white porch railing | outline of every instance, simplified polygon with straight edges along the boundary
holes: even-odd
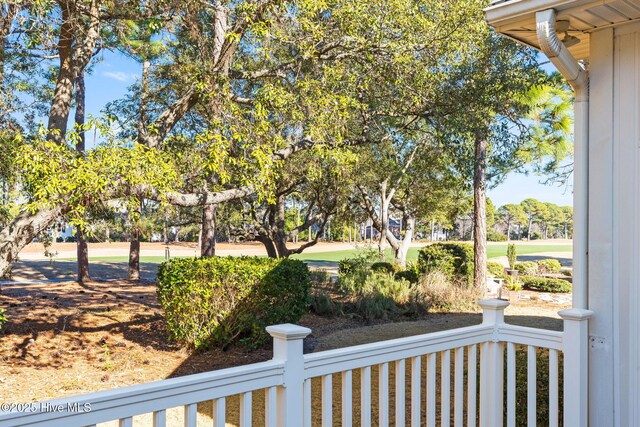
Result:
[[[504,310],[509,303],[499,300],[480,301],[483,311],[483,323],[475,326],[305,355],[301,343],[311,330],[290,324],[268,327],[267,331],[274,337],[274,353],[272,361],[39,403],[17,408],[21,411],[0,413],[0,426],[36,426],[57,427],[89,426],[116,420],[121,427],[143,425],[134,416],[151,413],[152,426],[167,426],[166,409],[182,406],[184,413],[181,423],[187,427],[197,426],[197,403],[213,400],[211,416],[215,427],[225,427],[227,397],[239,395],[238,422],[241,427],[259,425],[273,427],[350,426],[354,424],[388,426],[391,419],[396,426],[466,426],[495,427],[516,425],[516,346],[527,346],[527,424],[536,427],[537,401],[548,398],[550,426],[558,426],[560,406],[559,366],[560,352],[564,353],[563,422],[565,427],[581,427],[586,425],[587,339],[587,322],[592,312],[576,309],[559,312],[564,321],[564,333],[504,324]],[[549,357],[548,396],[537,396],[537,352],[538,348],[547,349]],[[253,415],[258,393],[264,393],[264,419],[256,420]]]

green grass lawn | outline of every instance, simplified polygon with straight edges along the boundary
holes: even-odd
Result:
[[[314,262],[337,262],[343,259],[354,257],[362,250],[354,249],[352,250],[346,250],[317,253],[304,253],[299,255],[295,255],[291,258]],[[538,245],[516,245],[518,255],[524,255],[545,252],[563,252],[570,253],[572,250],[572,245],[555,245],[542,244]],[[493,258],[506,255],[507,243],[493,244],[488,246],[488,258]],[[90,261],[97,262],[109,262],[120,263],[129,261],[127,256],[111,256],[107,257],[90,257]],[[164,256],[141,256],[141,262],[150,263],[160,263],[164,261]],[[413,246],[408,253],[408,261],[417,260],[419,248]],[[58,261],[68,261],[75,260],[75,258],[59,258]],[[387,249],[386,254],[387,258],[391,259],[391,251]]]
[[[354,257],[360,250],[344,250],[339,251],[320,253],[305,253],[293,256],[293,258],[309,261],[315,261],[319,262],[326,261],[331,261],[336,262],[346,258]],[[524,255],[545,252],[564,252],[571,253],[572,249],[572,245],[550,245],[546,244],[534,245],[516,245],[516,250],[518,255]],[[506,256],[507,244],[493,244],[488,246],[488,258],[493,258],[501,256]],[[418,256],[418,252],[420,248],[413,247],[409,249],[407,257],[409,261],[416,260]],[[391,251],[387,249],[386,254],[387,258],[391,259]]]

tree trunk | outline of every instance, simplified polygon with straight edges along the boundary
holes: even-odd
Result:
[[[128,273],[128,279],[136,281],[140,279],[140,226],[136,223],[132,222],[132,226],[131,235],[129,256]],[[139,206],[137,210],[137,219],[139,222],[141,215],[141,206]]]
[[[474,271],[474,276],[473,283],[476,288],[483,289],[486,285],[487,251],[487,247],[486,198],[486,168],[487,142],[484,137],[477,136],[475,143],[474,176]]]
[[[506,239],[508,243],[510,241],[510,237],[511,223],[510,221],[507,221],[507,239]]]
[[[88,246],[84,236],[84,233],[81,228],[78,227],[76,231],[77,245],[77,277],[79,282],[82,283],[86,282],[90,280],[89,265]]]
[[[394,259],[396,263],[403,267],[406,267],[406,262],[407,254],[411,244],[415,228],[415,224],[416,220],[412,217],[408,217],[405,222],[405,233],[401,241],[394,248]]]
[[[136,281],[140,279],[140,231],[135,227],[132,231],[131,236],[129,256],[128,273],[128,279],[131,280]]]
[[[201,241],[201,257],[215,257],[216,237],[215,235],[216,231],[217,205],[213,204],[203,206]]]
[[[85,121],[85,86],[84,71],[77,76],[76,89],[76,103],[75,122],[79,136],[76,149],[79,153],[84,153],[86,139],[84,127]],[[77,255],[77,280],[82,283],[90,280],[89,268],[88,247],[83,231],[80,227],[76,227]]]
[[[32,241],[34,237],[43,231],[59,216],[67,212],[69,208],[60,206],[49,209],[43,209],[34,213],[26,212],[22,212],[12,220],[10,224],[0,231],[0,277],[6,275],[18,254],[26,245]]]
[[[267,256],[270,258],[278,258],[278,254],[275,246],[273,240],[266,235],[262,234],[261,234],[256,237],[256,240],[260,241],[264,245],[267,252]]]

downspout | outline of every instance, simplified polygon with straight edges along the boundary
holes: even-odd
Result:
[[[589,132],[589,78],[588,73],[585,69],[572,55],[557,35],[556,28],[557,12],[551,9],[536,13],[538,39],[541,49],[566,79],[575,91],[574,159],[574,186],[573,190],[574,212],[573,257],[573,299],[572,304],[574,308],[587,309],[588,305],[588,154]]]

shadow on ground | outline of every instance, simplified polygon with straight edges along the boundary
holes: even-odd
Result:
[[[77,272],[77,261],[56,261],[52,264],[48,261],[44,261],[20,260],[13,265],[12,276],[14,280],[19,281],[53,280],[60,281],[75,280]],[[127,279],[127,263],[117,262],[91,261],[89,267],[91,277],[98,277],[103,280]],[[158,264],[154,263],[140,263],[140,270],[141,278],[147,280],[153,280],[156,276]]]
[[[518,262],[531,261],[537,262],[544,259],[555,259],[559,261],[563,267],[572,267],[572,260],[571,256],[564,257],[550,256],[528,255],[517,255]]]

